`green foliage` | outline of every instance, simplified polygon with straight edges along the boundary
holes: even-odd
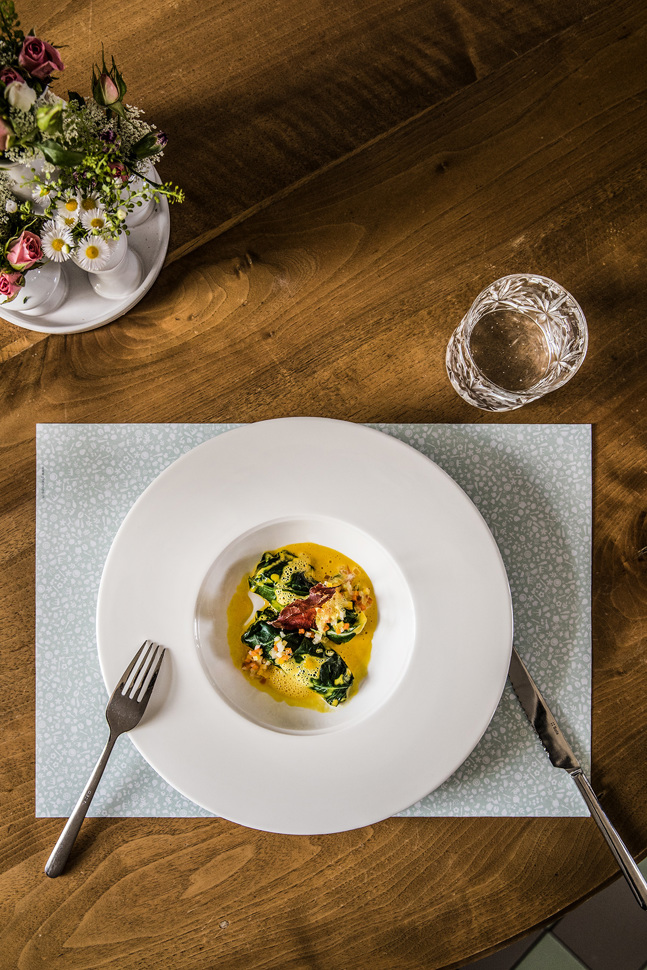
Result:
[[[326,649],[326,658],[322,665],[316,678],[311,678],[311,689],[323,697],[326,702],[332,706],[336,706],[346,700],[354,678],[352,673],[341,656],[331,649]]]
[[[81,165],[84,161],[84,157],[83,153],[66,149],[59,143],[52,140],[45,140],[41,142],[40,147],[43,155],[47,161],[54,165],[70,168],[74,168]]]
[[[24,39],[24,33],[21,29],[20,22],[13,0],[0,0],[0,24],[2,29],[2,33],[7,43],[13,46],[18,47],[22,46]]]
[[[283,573],[286,566],[296,558],[295,554],[285,549],[279,552],[265,552],[249,580],[250,589],[265,599],[274,607],[280,611],[281,605],[276,597],[278,590],[286,593],[293,599],[306,597],[311,587],[316,583],[311,570],[292,572],[290,576],[283,580]]]
[[[269,654],[278,632],[276,628],[270,625],[270,620],[275,619],[278,614],[275,610],[267,609],[256,613],[256,617],[254,621],[247,629],[242,636],[241,640],[251,648],[260,647],[266,660],[273,662]]]
[[[278,636],[285,641],[292,652],[292,657],[300,663],[307,654],[316,655],[312,640],[297,631],[282,631],[270,624],[278,616],[278,612],[270,607],[257,611],[254,621],[242,636],[242,641],[252,648],[261,647],[264,659],[273,664],[276,664],[270,653]],[[323,648],[319,647],[319,653],[323,656]]]
[[[332,630],[327,631],[327,637],[333,642],[337,644],[341,644],[349,641],[355,637],[363,628],[365,624],[365,618],[363,614],[360,614],[353,610],[345,610],[343,614],[343,623],[349,623],[349,629],[338,633]]]
[[[278,664],[271,654],[278,636],[285,641],[292,653],[290,658],[301,666],[307,657],[313,657],[322,662],[317,672],[309,676],[309,687],[318,694],[331,706],[336,706],[346,700],[354,679],[352,672],[340,655],[323,641],[318,643],[312,638],[294,631],[282,631],[271,625],[271,621],[277,617],[277,611],[269,607],[257,612],[254,621],[242,636],[242,641],[251,648],[260,647],[265,661],[283,670],[284,665]]]
[[[40,105],[36,110],[36,120],[37,126],[41,132],[61,135],[63,131],[62,123],[63,105],[62,101],[55,104]]]

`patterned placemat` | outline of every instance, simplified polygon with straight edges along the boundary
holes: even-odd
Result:
[[[139,495],[166,466],[203,441],[232,429],[236,425],[47,425],[37,427],[36,670],[36,816],[68,816],[104,745],[106,691],[99,668],[95,637],[96,601],[104,562],[119,525]],[[513,598],[516,646],[549,700],[573,748],[587,770],[590,763],[590,707],[591,433],[589,425],[377,425],[372,426],[412,445],[448,472],[476,504],[494,534],[506,565]],[[551,766],[508,684],[488,730],[473,753],[445,784],[401,814],[410,816],[580,816],[588,813],[569,776]],[[119,740],[89,812],[98,816],[209,816],[162,780],[127,739]]]

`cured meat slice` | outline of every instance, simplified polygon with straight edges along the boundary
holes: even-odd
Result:
[[[307,598],[298,599],[283,608],[276,619],[271,621],[271,625],[279,629],[290,630],[311,630],[315,625],[317,608],[329,600],[334,594],[338,587],[331,587],[321,583],[318,583],[311,587]]]

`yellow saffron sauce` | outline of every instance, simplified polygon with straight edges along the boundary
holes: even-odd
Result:
[[[307,675],[310,658],[306,658],[301,668],[293,660],[284,665],[285,669],[277,666],[269,667],[264,681],[250,675],[241,668],[249,647],[240,639],[247,627],[252,623],[256,609],[250,596],[249,575],[243,575],[227,610],[229,648],[233,663],[252,686],[268,694],[277,701],[321,711],[328,711],[332,708],[307,685]],[[283,548],[310,561],[316,582],[323,582],[339,573],[341,567],[346,567],[354,573],[353,585],[369,589],[371,602],[365,611],[366,623],[363,629],[346,643],[329,643],[346,663],[355,677],[346,704],[357,691],[368,670],[371,653],[373,635],[377,624],[378,614],[374,591],[369,577],[357,563],[333,549],[313,543],[293,543]]]

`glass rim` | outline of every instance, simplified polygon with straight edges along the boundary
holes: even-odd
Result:
[[[538,273],[521,273],[507,274],[496,279],[481,289],[473,301],[464,318],[468,317],[481,297],[494,287],[505,281],[523,279],[537,281],[543,284],[548,284],[555,287],[568,298],[572,302],[577,313],[581,320],[583,332],[588,336],[588,326],[584,312],[580,304],[570,291],[561,284],[551,278]]]

